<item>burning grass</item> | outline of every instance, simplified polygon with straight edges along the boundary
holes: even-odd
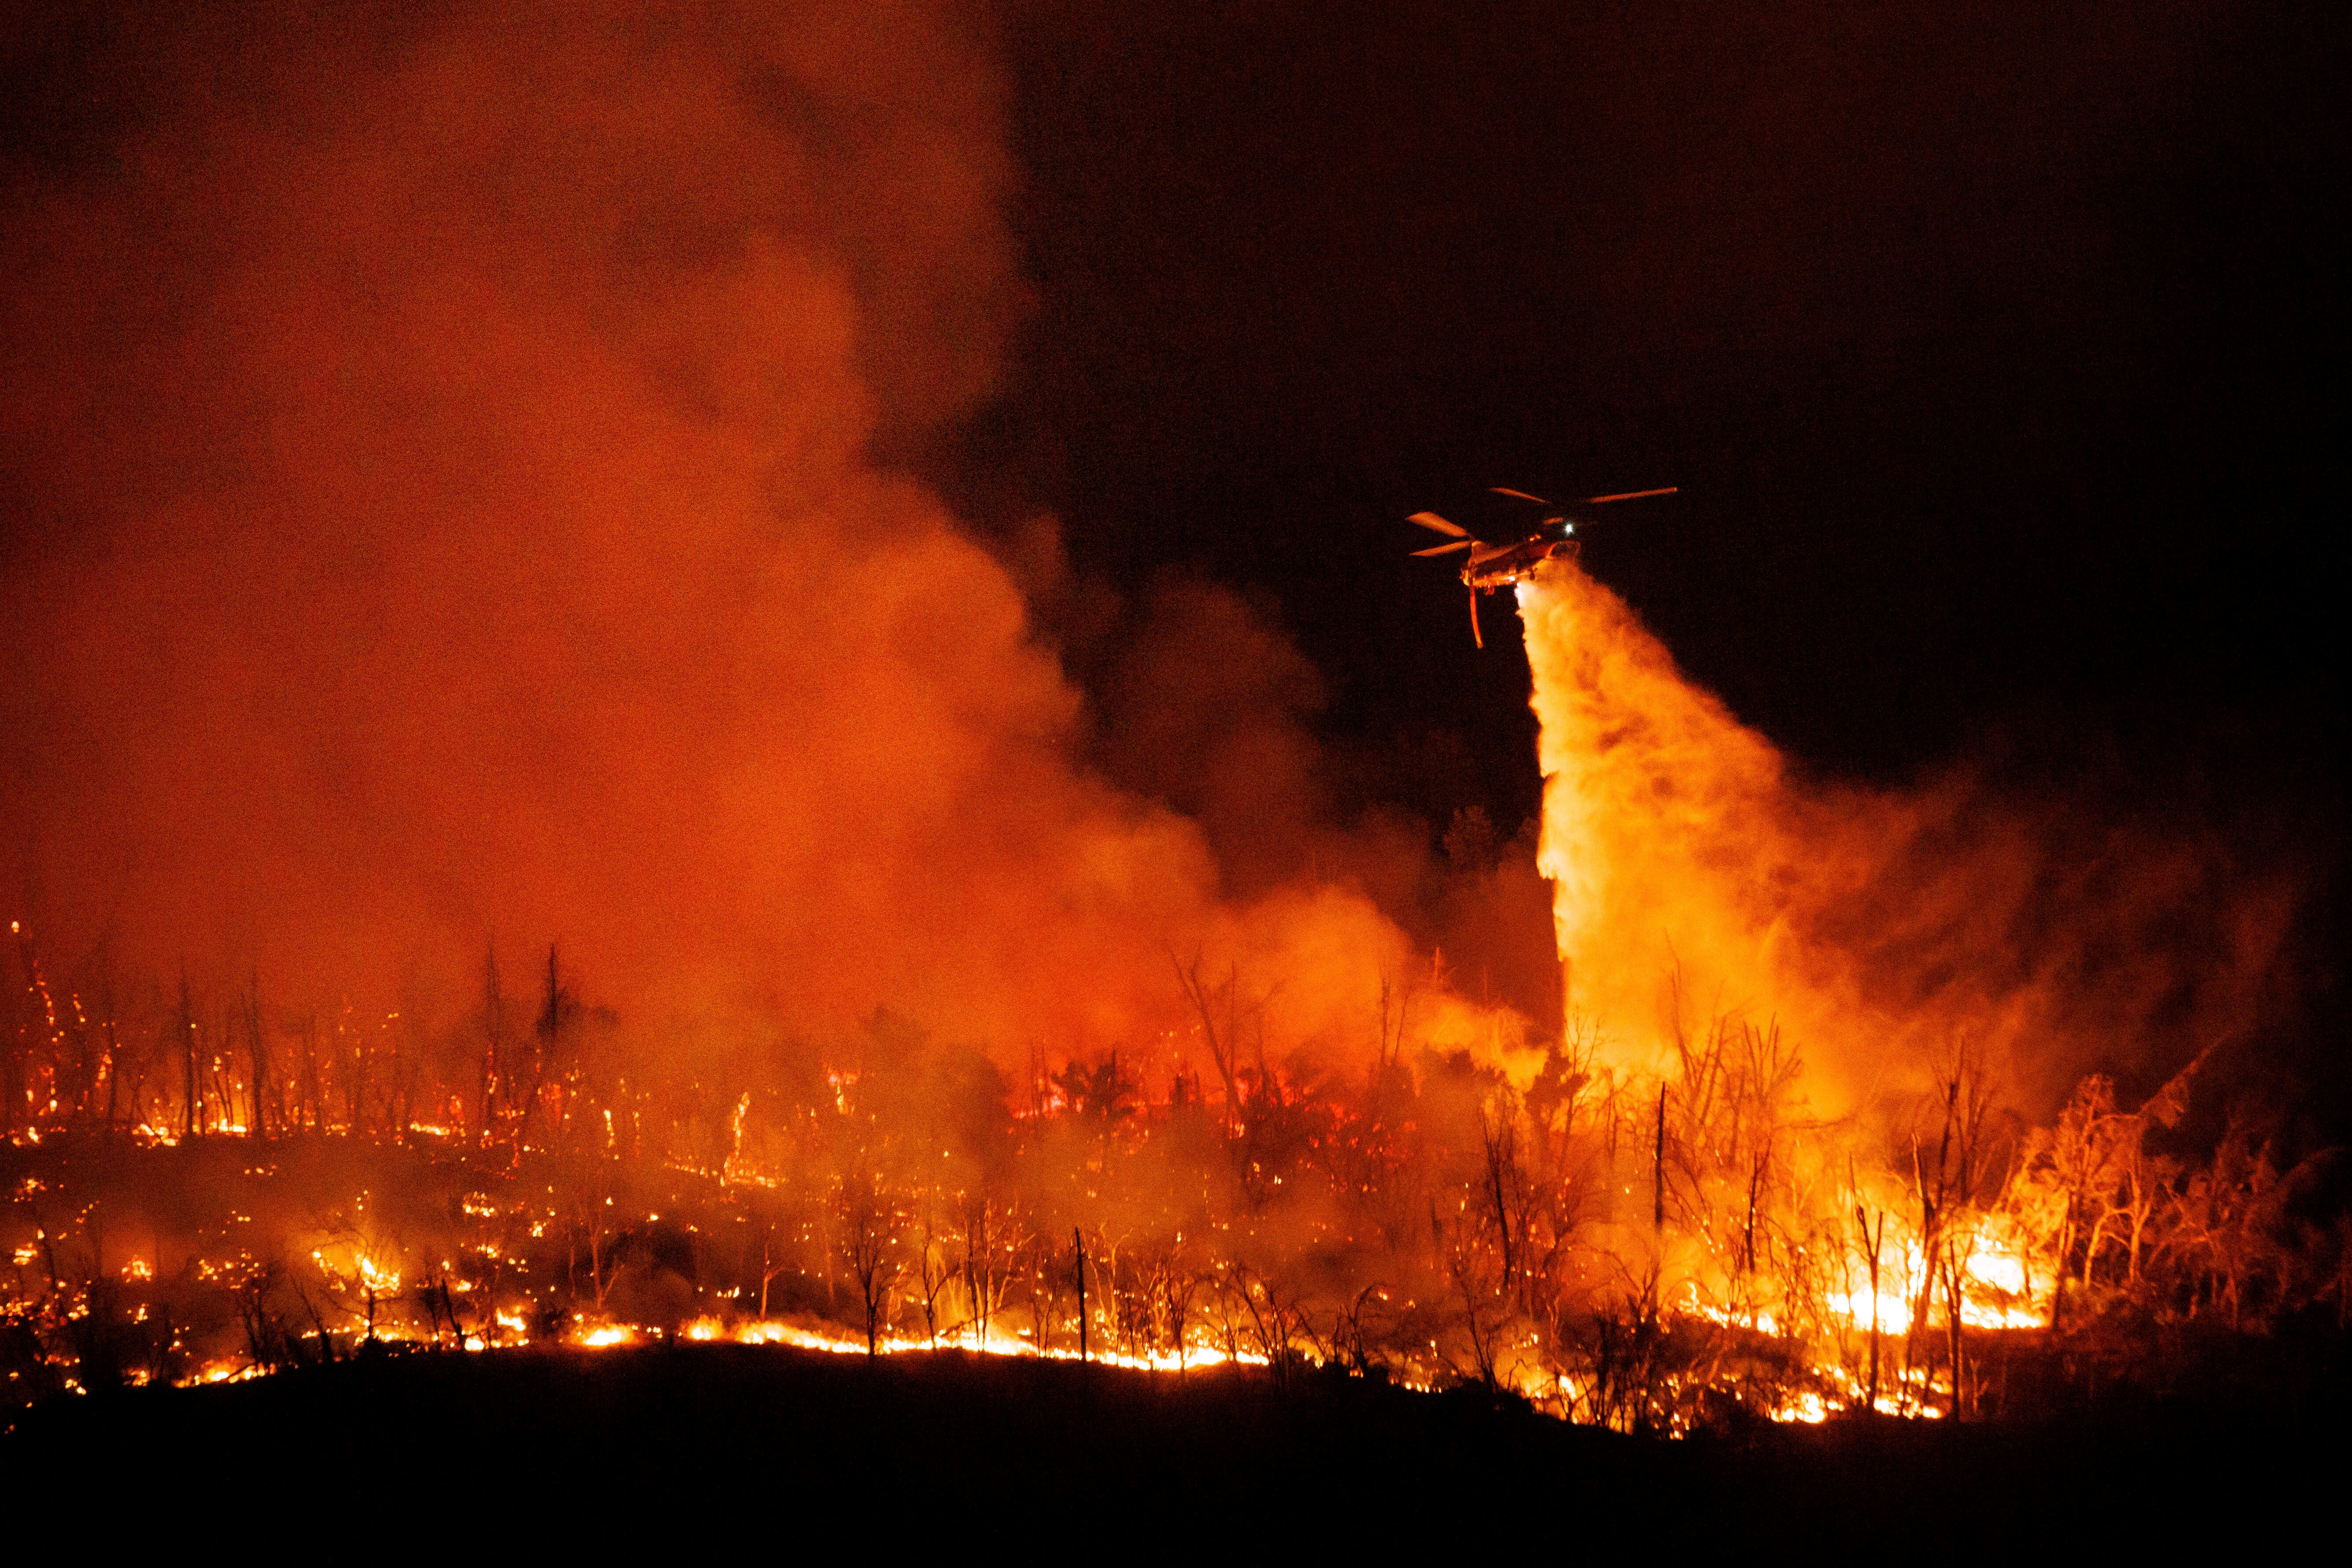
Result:
[[[2130,1113],[2095,1079],[2048,1129],[2000,1115],[1968,1061],[1888,1132],[1811,1119],[1793,1093],[1802,1065],[1767,1033],[1726,1020],[1690,1046],[1681,1072],[1660,1081],[1617,1075],[1558,1045],[1525,1078],[1412,1045],[1409,1009],[1392,1009],[1371,1072],[1310,1082],[1264,1063],[1234,1068],[1229,1092],[1205,1096],[1183,1075],[1150,1095],[1113,1060],[1039,1074],[1019,1111],[983,1061],[878,1019],[862,1059],[807,1078],[816,1092],[718,1087],[709,1118],[653,1119],[642,1101],[604,1104],[555,1030],[535,1109],[459,1131],[419,1124],[231,1131],[235,1104],[214,1106],[194,1135],[58,1116],[7,1145],[6,1357],[11,1403],[142,1384],[201,1384],[343,1361],[388,1345],[472,1350],[713,1342],[875,1354],[944,1348],[1179,1373],[1235,1363],[1288,1380],[1318,1365],[1415,1387],[1485,1386],[1578,1424],[1670,1435],[1853,1412],[1975,1416],[2048,1407],[2093,1377],[2161,1382],[2159,1324],[2250,1332],[2344,1303],[2342,1255],[2294,1231],[2285,1207],[2294,1186],[2236,1129],[2200,1164],[2155,1150],[2186,1084]]]

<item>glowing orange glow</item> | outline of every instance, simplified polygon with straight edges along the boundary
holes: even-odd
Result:
[[[1561,559],[1518,584],[1545,792],[1533,855],[1517,824],[1336,812],[1338,767],[1310,724],[1323,683],[1271,617],[1230,589],[1171,580],[1127,605],[1104,673],[1081,691],[1037,608],[1074,585],[1049,526],[1017,569],[877,452],[920,450],[981,395],[1025,287],[1004,222],[1000,99],[952,13],[919,6],[888,24],[656,6],[621,28],[501,28],[463,10],[369,48],[262,40],[250,124],[200,101],[126,123],[131,142],[6,241],[23,276],[0,320],[0,449],[24,517],[71,520],[7,594],[0,638],[59,740],[10,775],[7,888],[40,890],[13,931],[0,1305],[50,1381],[219,1380],[379,1351],[712,1341],[873,1354],[946,1347],[1167,1371],[1329,1363],[1427,1388],[1475,1381],[1623,1430],[1687,1432],[1725,1399],[1792,1421],[1860,1406],[1967,1414],[1979,1336],[2041,1333],[2075,1300],[2254,1314],[2223,1249],[2272,1244],[2275,1174],[2248,1147],[2197,1174],[2162,1165],[2139,1134],[2168,1113],[2085,1092],[2112,1042],[2166,1062],[2241,1018],[2278,931],[2276,904],[2210,888],[2189,851],[2117,834],[2107,882],[2061,878],[2035,822],[1953,779],[1906,793],[1813,784],[1682,671],[1622,601]],[[209,258],[157,295],[157,256]]]

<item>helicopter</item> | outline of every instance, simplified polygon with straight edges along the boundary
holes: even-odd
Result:
[[[1580,546],[1574,536],[1578,520],[1571,508],[1677,493],[1678,486],[1585,497],[1543,517],[1537,532],[1513,543],[1497,545],[1480,540],[1461,526],[1428,510],[1412,514],[1408,521],[1453,538],[1454,542],[1412,552],[1415,557],[1432,557],[1468,550],[1459,576],[1468,589],[1475,643],[1483,650],[1483,636],[1478,612],[1478,594],[1531,579],[1540,563],[1554,559],[1573,559]],[[1522,491],[1496,486],[1490,493],[1550,509],[1556,504]]]

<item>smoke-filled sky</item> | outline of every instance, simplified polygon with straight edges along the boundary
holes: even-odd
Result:
[[[1229,591],[1168,584],[1123,675],[1143,726],[1120,760],[1171,769],[1160,791],[1115,784],[1085,758],[1085,703],[1032,624],[1018,585],[923,486],[874,455],[962,415],[992,385],[1026,294],[1003,217],[1011,186],[1002,69],[956,8],[824,5],[330,13],[286,28],[111,16],[32,63],[103,107],[74,141],[26,144],[11,191],[6,473],[11,497],[7,704],[11,894],[67,960],[110,932],[116,959],[329,1003],[340,993],[446,1011],[485,948],[561,942],[582,985],[631,1017],[730,1018],[823,1032],[888,1004],[937,1030],[998,1043],[1099,1051],[1132,1038],[1177,998],[1172,960],[1247,953],[1286,979],[1293,1040],[1407,965],[1405,940],[1357,891],[1288,875],[1320,825],[1298,711],[1313,673]]]
[[[1165,1024],[1175,956],[1253,952],[1297,1039],[1340,1030],[1369,982],[1445,952],[1462,992],[1557,1018],[1526,664],[1508,635],[1470,649],[1458,593],[1397,519],[1495,483],[1571,493],[1680,484],[1587,556],[1729,706],[1810,768],[1892,786],[1963,769],[2110,844],[2121,822],[2325,889],[2339,726],[2314,526],[2341,492],[2342,367],[2326,351],[2342,255],[2326,24],[2195,4],[2078,15],[1893,6],[1860,19],[1761,5],[1645,19],[1537,7],[869,5],[341,5],[224,19],[159,5],[52,6],[6,24],[0,490],[5,496],[5,894],[70,956],[110,930],[127,962],[262,973],[280,993],[457,991],[483,947],[564,943],[589,992],[632,1014],[745,1015],[823,1030],[887,1003],[951,1034],[1097,1051]]]

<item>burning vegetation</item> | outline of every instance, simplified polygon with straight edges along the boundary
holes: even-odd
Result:
[[[1682,674],[1622,602],[1564,562],[1521,589],[1547,796],[1511,849],[1467,810],[1454,828],[1332,809],[1306,660],[1234,593],[1185,582],[1097,616],[1047,518],[993,553],[880,453],[912,450],[982,397],[1024,293],[1003,225],[1003,85],[960,6],[812,5],[554,7],[333,7],[305,26],[159,20],[132,111],[7,179],[0,468],[16,517],[0,569],[10,947],[0,1030],[0,1347],[8,1400],[240,1376],[383,1351],[719,1336],[861,1352],[938,1345],[1185,1370],[1214,1362],[1508,1391],[1571,1421],[1650,1433],[1860,1410],[1965,1416],[2030,1406],[2151,1359],[2178,1324],[2241,1333],[2347,1305],[2347,1250],[2296,1209],[2304,1176],[2224,1105],[2207,1052],[2263,1019],[2293,899],[2183,835],[2081,831],[1958,783],[1906,795],[1815,789]],[[1083,691],[1048,640],[1122,614],[1134,635]],[[1454,984],[1532,946],[1540,986]]]
[[[470,1014],[452,1022],[273,1009],[254,978],[229,992],[53,980],[22,929],[7,1062],[10,1397],[236,1376],[383,1351],[716,1338],[877,1353],[947,1346],[1177,1370],[1245,1362],[1286,1378],[1310,1363],[1422,1387],[1479,1384],[1581,1424],[1659,1434],[1856,1411],[1964,1416],[2048,1408],[2081,1379],[2163,1378],[2155,1354],[2184,1330],[2227,1337],[2347,1307],[2347,1251],[2294,1213],[2299,1176],[2236,1117],[2202,1145],[2179,1135],[2206,1071],[2201,1053],[2137,1104],[2094,1073],[2041,1125],[2019,1112],[2011,1059],[2048,1010],[2031,997],[1937,990],[1889,1012],[1883,983],[1844,979],[1843,1020],[1822,977],[1868,956],[1759,944],[1696,864],[1659,871],[1710,831],[1688,800],[1725,797],[1706,767],[1752,768],[1770,754],[1676,679],[1654,690],[1612,669],[1622,658],[1670,678],[1671,667],[1601,589],[1561,572],[1526,596],[1552,789],[1546,807],[1572,1006],[1557,1034],[1460,1001],[1431,964],[1386,977],[1311,1038],[1284,1022],[1283,979],[1249,955],[1166,955],[1163,1009],[1148,1033],[1094,1053],[1033,1050],[1019,1070],[883,1009],[832,1039],[756,1038],[677,1071],[614,1011],[588,1005],[553,948],[523,992],[487,954]],[[1609,746],[1562,758],[1561,725],[1643,701],[1643,728],[1699,747],[1675,774],[1654,773],[1641,867],[1673,888],[1626,887],[1601,790],[1625,781]],[[1578,918],[1578,899],[1680,901],[1679,930],[1712,934],[1656,977],[1648,1012],[1590,977],[1625,954]],[[1693,1009],[1690,995],[1737,971],[1779,1007]],[[1896,1042],[1859,1091],[1853,1056],[1874,1036]],[[1822,1029],[1828,1073],[1782,1013]],[[1779,928],[1815,916],[1783,883]],[[1586,658],[1549,687],[1549,654]],[[1578,615],[1576,651],[1543,642]],[[1595,661],[1591,638],[1633,640]]]
[[[467,1029],[428,1042],[389,1019],[281,1026],[251,994],[208,1010],[181,993],[158,1019],[66,1011],[12,1030],[6,1343],[11,1401],[152,1381],[215,1380],[412,1344],[479,1349],[555,1340],[593,1346],[679,1335],[874,1351],[946,1345],[1176,1369],[1238,1360],[1286,1370],[1314,1361],[1415,1385],[1485,1382],[1579,1422],[1671,1433],[1749,1413],[1801,1420],[1860,1407],[1936,1416],[2002,1410],[2011,1374],[2047,1375],[2046,1343],[2124,1361],[2154,1351],[2153,1324],[2204,1320],[2242,1332],[2345,1296],[2342,1270],[2289,1225],[2294,1180],[2237,1126],[2200,1162],[2158,1152],[2195,1087],[2192,1071],[2142,1107],[2119,1109],[2106,1079],[2086,1080],[2053,1125],[2031,1129],[2000,1107],[1982,1062],[1959,1054],[1922,1094],[1836,1123],[1809,1108],[1801,1054],[1773,1028],[1720,1017],[1682,1041],[1666,1073],[1614,1070],[1578,1035],[1490,1063],[1428,1042],[1418,990],[1402,983],[1365,1012],[1366,1068],[1322,1074],[1263,1054],[1265,1000],[1235,973],[1172,972],[1196,1017],[1160,1051],[1034,1065],[1016,1084],[977,1051],[943,1046],[885,1013],[837,1053],[794,1048],[746,1054],[731,1076],[689,1083],[637,1081],[614,1050],[614,1020],[576,1008],[552,956],[537,1005],[517,1006],[488,966],[483,1009]]]

